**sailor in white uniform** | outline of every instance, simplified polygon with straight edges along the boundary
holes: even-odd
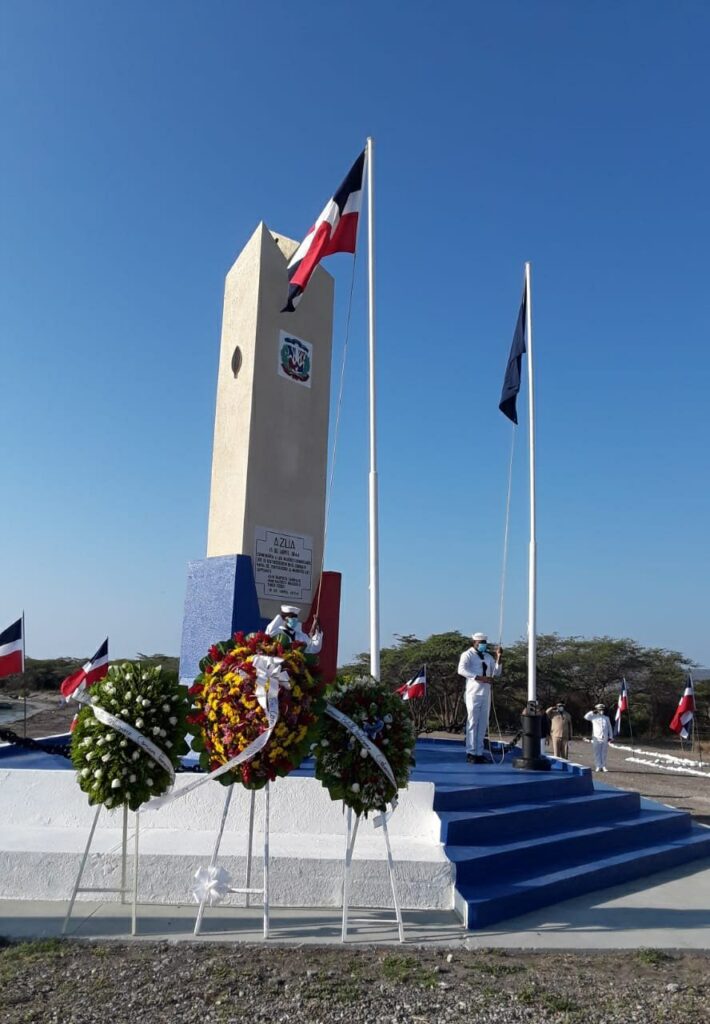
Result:
[[[487,634],[478,632],[472,635],[473,645],[461,655],[458,667],[458,674],[466,678],[465,700],[467,711],[466,734],[466,743],[467,761],[478,764],[489,763],[484,754],[484,741],[489,719],[491,699],[491,685],[492,679],[499,677],[502,670],[501,659],[502,649],[497,647],[495,660],[488,651]]]
[[[586,713],[583,718],[592,723],[592,742],[596,772],[608,772],[606,765],[608,751],[608,744],[612,737],[612,729],[611,722],[605,711],[605,705],[600,703],[595,706],[594,710]]]
[[[316,618],[310,636],[303,631],[302,624],[300,620],[300,608],[294,606],[282,605],[279,614],[268,624],[265,631],[268,637],[272,637],[281,632],[288,637],[291,643],[298,642],[305,644],[306,654],[318,654],[321,650],[323,638],[323,633]]]

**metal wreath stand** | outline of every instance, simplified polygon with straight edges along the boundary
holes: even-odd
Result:
[[[349,922],[361,922],[370,921],[370,918],[354,918],[349,916],[350,904],[350,894],[353,852],[361,816],[357,815],[353,818],[352,809],[348,807],[347,812],[347,830],[342,889],[342,917],[341,942],[347,941]],[[384,923],[397,923],[399,941],[404,943],[404,929],[394,873],[394,864],[387,826],[387,814],[381,814],[381,820],[375,819],[375,828],[381,825],[386,847],[389,876],[393,899],[395,918],[384,919]]]
[[[78,892],[109,893],[116,893],[121,895],[121,903],[125,905],[127,893],[132,892],[131,934],[135,936],[137,928],[137,900],[139,865],[139,811],[135,811],[134,852],[133,879],[131,888],[127,887],[128,806],[124,804],[123,810],[121,850],[121,886],[92,887],[82,886],[81,882],[93,841],[100,813],[106,807],[101,803],[97,808],[80,865],[67,912],[62,928],[62,934],[65,934],[71,917]],[[94,703],[82,690],[78,689],[71,694],[71,698],[83,706],[90,707],[94,715],[100,722],[133,741],[160,766],[167,770],[174,782],[175,770],[164,752],[133,727]],[[118,847],[114,847],[107,852],[111,853]]]
[[[193,934],[200,934],[205,911],[213,896],[218,900],[227,894],[245,894],[245,906],[250,906],[250,896],[261,896],[263,901],[263,938],[269,938],[270,917],[269,882],[270,853],[269,846],[270,808],[270,792],[271,782],[267,782],[264,788],[263,851],[263,885],[260,889],[251,885],[253,850],[255,799],[256,791],[251,791],[246,860],[246,877],[244,887],[232,887],[219,878],[217,864],[221,843],[233,793],[233,785],[228,788],[211,858],[205,877],[201,880],[199,870],[197,876],[200,892],[198,911]],[[342,886],[342,911],[341,942],[347,941],[349,922],[366,921],[370,918],[354,918],[350,916],[350,900],[353,854],[361,815],[353,817],[352,809],[348,807]],[[374,820],[376,829],[381,826],[386,848],[388,871],[396,916],[385,923],[397,923],[399,942],[404,942],[403,921],[398,897],[387,821],[396,806],[396,795],[392,803],[392,811],[378,815]],[[340,723],[363,743],[383,771],[396,783],[388,762],[367,736],[346,715],[327,704],[326,713]]]
[[[248,835],[246,859],[246,878],[244,887],[221,886],[220,894],[245,894],[245,907],[250,907],[250,895],[263,896],[263,939],[269,938],[269,841],[270,789],[271,783],[267,782],[263,789],[264,793],[263,844],[263,886],[259,888],[251,887],[255,803],[256,791],[251,791]],[[233,793],[233,784],[227,788],[222,814],[209,866],[207,870],[208,876],[214,876],[225,826]],[[210,895],[205,886],[199,899],[198,911],[193,932],[196,936],[200,934],[206,905],[211,902]]]
[[[103,803],[97,807],[77,876],[73,888],[68,909],[62,927],[61,934],[65,935],[70,921],[78,893],[109,893],[120,894],[121,898],[120,903],[126,906],[127,894],[131,893],[131,935],[135,936],[137,929],[137,906],[139,851],[139,812],[134,812],[135,823],[132,886],[127,886],[128,832],[128,806],[124,804],[122,820],[121,861],[121,882],[119,887],[92,887],[82,886],[81,882],[92,844],[100,813],[105,809]],[[118,848],[114,846],[108,853],[112,853]]]
[[[349,921],[369,921],[369,918],[353,918],[349,917],[353,853],[361,815],[356,815],[353,822],[352,808],[347,808],[346,842],[343,871],[342,894],[342,916],[341,941],[345,942],[347,938]],[[396,780],[388,761],[363,730],[350,718],[331,704],[327,704],[325,713],[339,723],[363,745],[378,766],[397,790]],[[404,941],[403,924],[394,871],[394,863],[392,855],[387,822],[397,805],[397,796],[396,791],[391,803],[391,811],[379,814],[374,820],[375,829],[381,827],[385,842],[389,877],[392,892],[395,915],[393,919],[387,919],[385,923],[396,923],[400,942]]]
[[[228,786],[206,878],[200,878],[201,868],[197,874],[199,892],[198,909],[193,934],[200,935],[207,904],[228,894],[243,894],[248,908],[251,896],[261,896],[263,903],[263,938],[269,938],[270,914],[269,887],[270,850],[269,845],[270,807],[270,781],[264,787],[263,850],[263,885],[259,888],[251,886],[256,791],[251,791],[247,845],[245,887],[233,887],[218,876],[217,862],[233,793],[233,785]],[[78,893],[84,892],[120,894],[122,905],[127,903],[127,894],[131,893],[131,935],[135,936],[137,931],[138,880],[139,874],[139,811],[135,812],[134,857],[132,886],[127,886],[128,830],[128,806],[123,807],[121,851],[121,884],[117,887],[92,887],[80,886],[103,805],[98,806],[94,817],[62,929],[62,934],[66,933]],[[352,809],[348,807],[342,886],[342,913],[341,942],[347,941],[349,922],[369,921],[369,918],[354,918],[350,916],[350,899],[353,854],[361,815],[353,817]],[[400,942],[404,941],[403,921],[397,891],[387,820],[396,807],[396,795],[391,803],[392,811],[378,815],[374,820],[375,828],[381,827],[385,843],[389,876],[395,915],[385,923],[396,923]],[[341,724],[365,746],[380,768],[396,787],[396,782],[389,763],[367,735],[347,716],[329,704],[325,713]],[[263,746],[278,718],[278,688],[268,696],[270,727],[260,740],[259,747]],[[156,806],[169,802],[202,785],[216,774],[212,772],[178,793],[155,799]],[[230,764],[222,767],[217,774],[221,774],[237,762],[250,759],[257,751],[246,750]]]

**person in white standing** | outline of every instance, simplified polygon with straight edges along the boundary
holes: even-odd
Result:
[[[586,713],[583,718],[592,723],[592,742],[596,772],[608,772],[607,766],[606,766],[609,742],[612,737],[612,727],[611,722],[605,711],[605,705],[600,703],[595,706],[594,710]]]
[[[466,732],[466,760],[471,763],[480,764],[489,763],[484,754],[484,740],[488,725],[491,701],[491,684],[493,679],[500,676],[502,670],[501,657],[503,648],[497,647],[495,660],[488,651],[487,634],[479,632],[472,635],[473,644],[459,657],[458,674],[466,677],[465,702],[467,711]]]
[[[305,645],[306,654],[318,654],[321,650],[323,638],[323,633],[317,620],[314,621],[312,631],[310,636],[303,631],[300,619],[300,608],[288,605],[282,605],[279,614],[268,624],[265,630],[267,636],[273,637],[283,633],[291,643],[298,642]]]

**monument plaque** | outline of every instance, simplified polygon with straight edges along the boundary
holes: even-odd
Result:
[[[255,532],[255,547],[254,570],[257,596],[268,599],[304,601],[313,598],[313,542],[312,537],[258,526]]]

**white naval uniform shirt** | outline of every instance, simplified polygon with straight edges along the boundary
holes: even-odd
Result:
[[[585,713],[584,718],[592,723],[593,739],[600,742],[609,741],[612,737],[612,728],[610,720],[607,715],[593,711]]]
[[[483,664],[485,663],[486,668],[485,679],[500,677],[502,669],[501,664],[497,665],[492,655],[487,652],[482,656],[472,647],[462,653],[459,661],[458,670],[458,674],[463,676],[472,681],[475,676],[483,676]]]
[[[318,654],[321,650],[323,638],[323,633],[321,629],[314,630],[313,637],[303,632],[300,622],[299,627],[294,632],[293,639],[297,642],[302,643],[306,645],[306,653],[313,654]],[[289,636],[291,631],[287,628],[285,619],[279,613],[267,626],[265,630],[267,636],[273,636],[280,632],[288,633]]]

